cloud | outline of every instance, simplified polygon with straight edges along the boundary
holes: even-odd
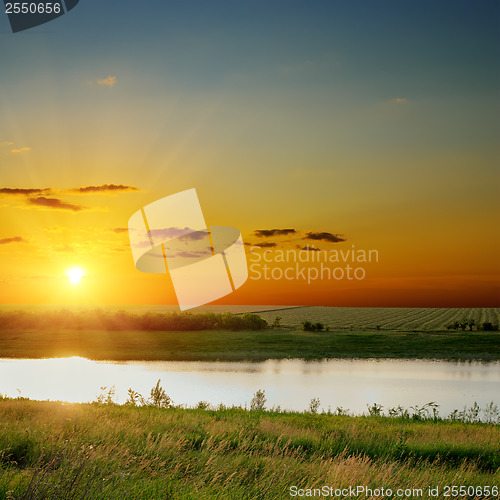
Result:
[[[308,232],[304,238],[302,239],[308,239],[320,241],[335,242],[342,242],[346,240],[340,236],[342,236],[343,235],[328,233],[330,232]]]
[[[118,234],[124,233],[129,231],[128,228],[112,228],[111,231]]]
[[[23,146],[25,147],[15,148],[15,143],[11,141],[4,141],[0,142],[0,148],[11,148],[10,151],[12,153],[22,153],[31,151],[31,147]]]
[[[168,227],[170,228],[154,229],[149,231],[149,235],[156,240],[161,240],[166,241],[172,239],[177,238],[182,241],[188,240],[193,241],[200,240],[209,234],[204,231],[196,231],[187,227],[183,228],[175,227]]]
[[[112,87],[116,84],[116,78],[117,77],[108,75],[108,77],[106,78],[101,79],[97,80],[97,84],[101,86],[105,86]]]
[[[297,246],[300,250],[311,251],[325,251],[321,249],[316,247],[312,247],[308,245],[303,247]]]
[[[139,191],[140,189],[136,187],[126,185],[105,184],[97,186],[88,186],[77,188],[70,189],[68,192],[82,194],[102,193],[111,192]]]
[[[111,193],[133,191],[138,191],[140,189],[132,186],[117,184],[105,184],[98,186],[88,186],[66,190],[50,188],[10,188],[6,187],[0,188],[0,196],[22,196],[26,205],[34,207],[43,207],[51,209],[66,210],[77,212],[84,210],[91,210],[92,208],[85,206],[66,202],[58,198],[48,198],[47,195],[62,194],[80,194]],[[106,207],[94,207],[93,210],[106,210]]]
[[[264,248],[270,248],[275,247],[278,245],[276,243],[272,242],[253,243],[245,242],[244,244],[248,246]]]
[[[182,251],[175,254],[171,256],[168,257],[172,258],[178,257],[191,259],[194,258],[200,258],[209,256],[213,255],[212,254],[211,248],[210,250],[200,251],[191,252],[187,251]]]
[[[0,244],[4,244],[17,243],[25,242],[27,241],[23,238],[19,236],[15,236],[17,237],[13,237],[0,239]]]
[[[48,188],[0,188],[0,194],[11,195],[26,195],[24,196],[37,195],[48,194],[52,192],[52,190]]]
[[[33,198],[28,198],[27,203],[29,204],[57,210],[67,210],[71,211],[76,212],[84,210],[88,210],[88,207],[67,203],[59,199],[55,198],[49,198],[40,196]]]
[[[9,195],[23,195],[27,196],[53,194],[55,193],[66,194],[93,194],[125,192],[133,192],[140,191],[139,188],[131,186],[118,184],[104,184],[97,186],[87,186],[74,188],[65,190],[66,189],[40,188],[0,188],[0,194]]]
[[[392,100],[392,102],[397,103],[404,103],[408,102],[408,99],[404,98],[396,98]]]
[[[296,233],[297,232],[293,229],[273,229],[269,230],[255,230],[254,233],[257,237],[267,237],[292,234]]]

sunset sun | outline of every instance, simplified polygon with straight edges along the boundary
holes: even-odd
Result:
[[[78,267],[72,267],[66,271],[66,275],[68,276],[71,283],[76,285],[80,283],[81,279],[85,274],[84,270],[82,268]]]

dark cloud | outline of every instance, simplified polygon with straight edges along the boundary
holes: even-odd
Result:
[[[61,210],[67,210],[71,211],[76,212],[88,209],[88,208],[83,206],[67,203],[59,199],[55,198],[48,198],[40,196],[35,198],[28,198],[27,203],[33,205],[40,206],[52,209]]]
[[[276,247],[277,245],[277,243],[271,242],[253,243],[245,242],[244,245],[249,246],[255,247],[266,248]]]
[[[84,194],[114,192],[139,191],[139,188],[131,186],[126,185],[104,184],[99,186],[89,186],[71,189],[69,192]]]
[[[271,229],[269,230],[255,230],[254,233],[257,237],[264,237],[279,236],[293,234],[297,232],[293,229]]]
[[[0,188],[0,194],[13,195],[23,195],[27,196],[47,194],[53,191],[48,188]]]
[[[112,228],[111,230],[116,233],[119,234],[121,233],[128,232],[128,228]]]
[[[7,244],[14,243],[25,242],[27,241],[23,238],[19,236],[15,236],[17,237],[13,237],[0,239],[0,244]]]
[[[308,245],[303,247],[297,246],[297,248],[299,248],[300,250],[311,251],[323,251],[322,249],[315,247],[311,247]]]
[[[307,239],[320,241],[335,242],[342,242],[346,240],[340,236],[343,236],[339,234],[334,234],[327,232],[308,232],[304,238],[302,239]]]

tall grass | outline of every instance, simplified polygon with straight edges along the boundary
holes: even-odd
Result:
[[[154,405],[140,406],[105,404],[69,404],[4,398],[0,403],[0,498],[123,498],[146,499],[158,498],[203,499],[207,498],[260,499],[289,498],[289,486],[308,487],[332,486],[338,489],[361,484],[373,488],[425,488],[452,484],[471,485],[492,485],[500,482],[500,429],[498,425],[429,419],[417,420],[376,416],[349,417],[324,414],[254,410],[248,411],[238,408],[199,409],[163,408]]]

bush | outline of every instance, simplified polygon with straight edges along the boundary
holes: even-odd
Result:
[[[252,330],[260,330],[266,328],[269,324],[263,318],[255,314],[246,313],[242,315],[243,324],[244,328]]]
[[[155,387],[152,388],[148,399],[144,398],[141,394],[129,388],[128,393],[128,398],[124,405],[135,406],[147,406],[161,408],[169,408],[173,406],[172,400],[166,393],[164,389],[160,385],[160,378]],[[96,402],[102,404],[114,404],[111,397],[106,398],[101,395],[97,398]],[[106,388],[101,388],[103,393]],[[114,396],[114,389],[112,394]]]
[[[304,332],[305,331],[312,331],[317,332],[322,331],[326,328],[324,324],[319,322],[315,323],[310,323],[312,322],[305,320],[302,324]]]
[[[255,392],[250,405],[250,409],[255,411],[260,410],[260,411],[265,409],[267,399],[266,399],[265,395],[265,391],[260,389]]]
[[[484,331],[498,331],[498,325],[493,324],[490,322],[484,322],[483,324],[482,322],[481,329]]]
[[[320,404],[320,399],[318,398],[312,398],[309,404],[309,412],[313,414],[317,414]]]

